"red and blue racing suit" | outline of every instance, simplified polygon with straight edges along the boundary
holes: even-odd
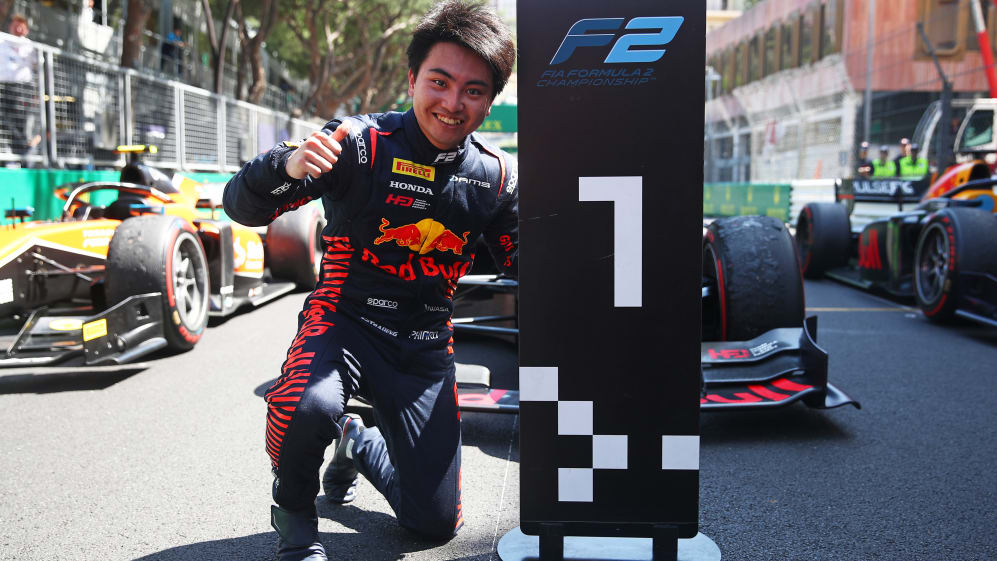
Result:
[[[314,179],[294,180],[283,169],[294,146],[285,142],[245,165],[231,180],[224,191],[224,209],[235,221],[252,226],[268,224],[279,215],[321,197],[329,221],[323,233],[325,248],[319,284],[307,298],[281,374],[265,396],[268,406],[266,445],[276,477],[274,501],[291,511],[311,508],[319,489],[318,475],[325,448],[341,434],[337,422],[349,398],[359,394],[373,403],[376,427],[362,431],[353,449],[357,469],[387,498],[401,525],[426,536],[451,537],[462,524],[460,485],[460,421],[457,407],[451,316],[458,279],[470,270],[476,240],[482,236],[500,272],[516,274],[518,250],[518,176],[514,160],[472,135],[454,150],[440,151],[422,133],[413,112],[350,116],[351,133],[341,142],[343,150],[332,171]],[[330,134],[342,122],[334,119],[323,129]]]

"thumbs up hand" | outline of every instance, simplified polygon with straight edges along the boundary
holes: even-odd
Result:
[[[321,131],[314,132],[287,159],[285,165],[285,171],[291,178],[302,179],[307,175],[316,178],[325,173],[329,172],[337,161],[342,149],[341,143],[350,132],[350,126],[344,122],[331,134]]]

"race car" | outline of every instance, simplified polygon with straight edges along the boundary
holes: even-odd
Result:
[[[827,409],[851,404],[857,408],[861,405],[828,381],[828,354],[817,343],[817,316],[805,318],[804,290],[796,248],[786,226],[776,218],[757,216],[716,219],[706,230],[703,241],[702,296],[703,315],[701,352],[702,384],[701,408],[705,410],[778,407],[801,401],[812,408]],[[513,389],[492,387],[488,370],[480,365],[462,364],[460,333],[473,333],[513,338],[518,337],[514,314],[500,313],[456,317],[452,320],[456,333],[458,401],[462,410],[513,413],[519,411],[519,393]],[[516,280],[491,276],[483,272],[463,278],[455,301],[458,311],[474,309],[463,304],[484,291],[515,294]],[[507,308],[519,309],[517,303]]]
[[[29,209],[8,209],[6,217],[22,221],[0,230],[0,339],[8,344],[6,355],[0,358],[0,367],[51,365],[61,363],[76,365],[101,365],[126,363],[164,347],[178,351],[191,349],[202,336],[210,316],[226,316],[245,305],[259,305],[297,288],[310,289],[317,283],[322,251],[323,212],[312,204],[282,215],[263,231],[218,219],[218,200],[206,197],[203,186],[177,173],[171,178],[132,157],[121,173],[121,181],[74,184],[57,189],[56,195],[65,201],[59,220],[27,222]],[[119,151],[137,154],[151,149],[145,146],[119,147]]]
[[[796,224],[796,237],[804,276],[815,279],[825,275],[861,288],[879,290],[900,298],[913,298],[929,321],[944,322],[957,316],[991,326],[997,326],[997,207],[996,180],[991,178],[988,167],[978,162],[954,166],[929,187],[926,180],[915,182],[892,179],[843,181],[838,190],[836,203],[808,203],[801,211]],[[901,209],[891,216],[870,222],[858,232],[853,232],[848,208],[856,201],[871,202],[897,200]],[[924,184],[923,196],[912,210],[903,211],[902,203],[920,192],[917,183]]]

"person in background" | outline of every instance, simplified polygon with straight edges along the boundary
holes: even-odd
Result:
[[[9,140],[14,153],[22,156],[30,154],[41,143],[41,135],[35,131],[37,112],[37,86],[35,82],[37,55],[31,42],[0,39],[0,105],[3,111],[3,116],[0,120],[0,126]],[[24,15],[17,13],[10,18],[8,33],[15,37],[26,38],[29,32],[28,21]]]
[[[910,146],[910,142],[908,138],[905,137],[900,139],[899,144],[900,151],[898,155],[894,158],[895,168],[896,171],[899,172],[901,165],[901,160],[906,157],[910,156],[911,151]]]
[[[863,141],[860,145],[860,147],[856,169],[857,175],[862,178],[868,178],[872,176],[873,170],[873,164],[868,158],[869,143],[867,141]]]
[[[910,151],[910,155],[905,156],[900,159],[899,168],[899,174],[902,177],[915,178],[921,178],[928,174],[929,170],[929,165],[928,160],[924,157],[919,155],[919,146],[915,142],[909,145]]]
[[[166,72],[168,66],[175,64],[176,72],[176,76],[183,77],[183,49],[186,45],[182,38],[182,30],[179,25],[175,25],[173,31],[168,34],[162,44],[161,51],[161,71]]]
[[[873,170],[873,177],[878,178],[895,177],[897,169],[895,161],[889,159],[889,150],[887,145],[881,145],[880,150],[880,157],[872,162]]]

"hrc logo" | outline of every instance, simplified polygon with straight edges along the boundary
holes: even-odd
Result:
[[[393,160],[392,172],[399,174],[413,176],[431,181],[435,181],[435,168],[431,166],[425,166],[406,160],[395,158]]]

